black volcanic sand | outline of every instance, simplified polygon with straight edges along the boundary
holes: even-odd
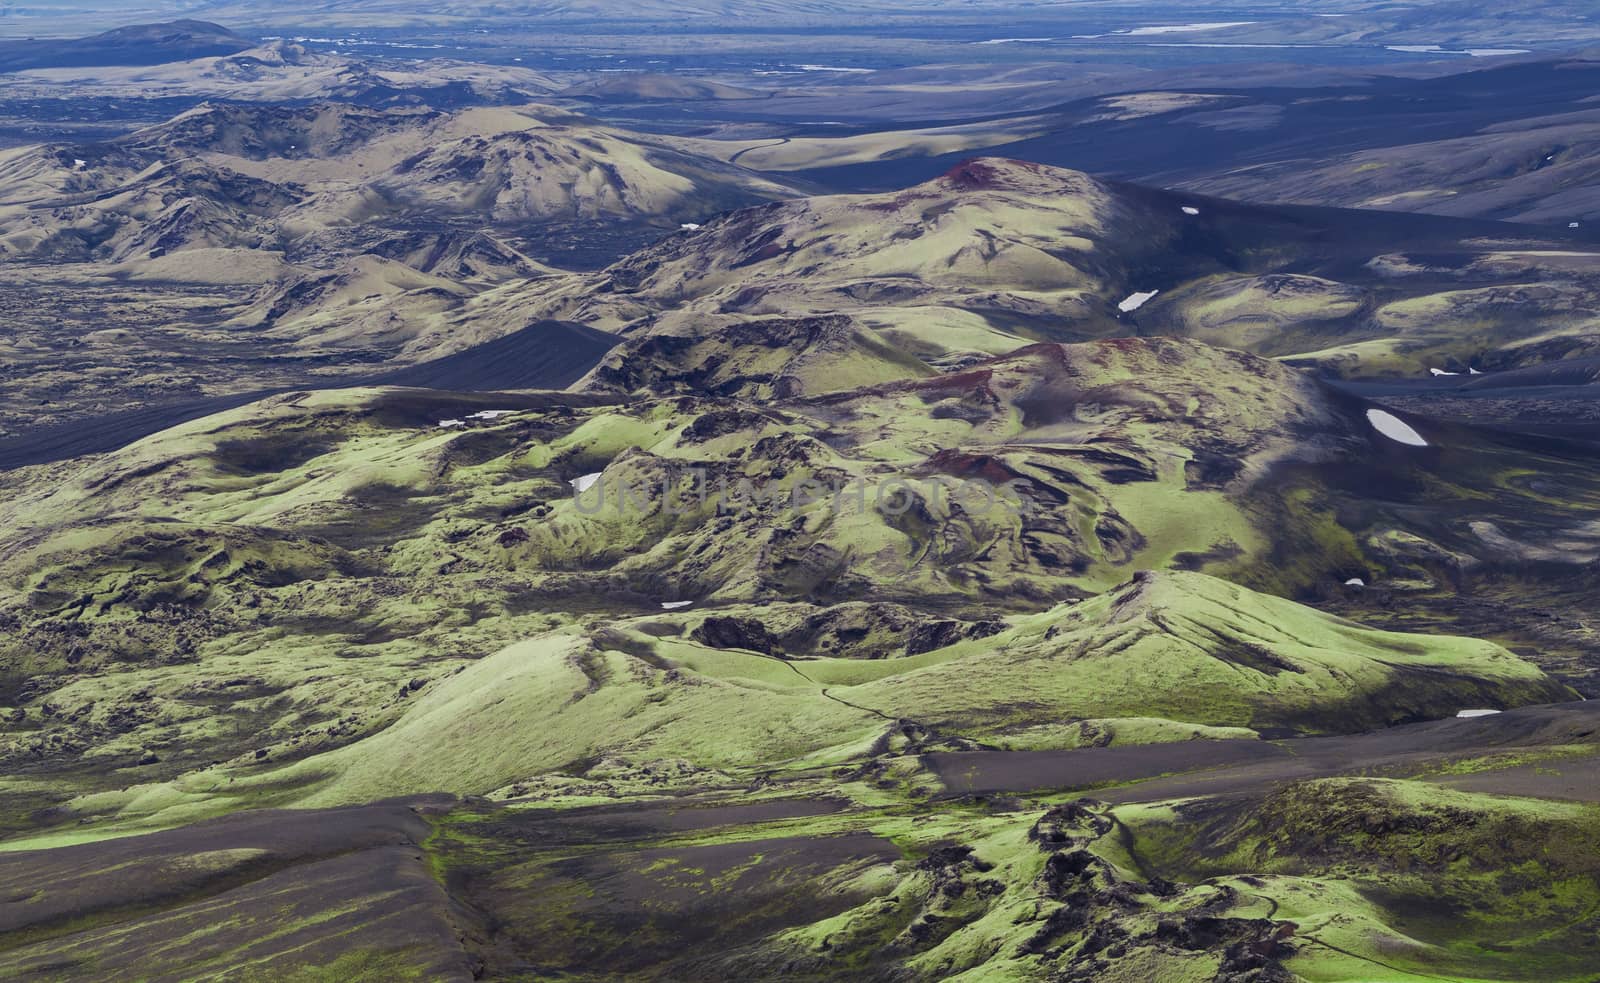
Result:
[[[1590,440],[1600,438],[1600,359],[1584,358],[1556,361],[1524,368],[1475,376],[1460,376],[1420,379],[1326,380],[1336,389],[1387,406],[1450,420],[1521,432]]]
[[[838,886],[866,868],[902,860],[902,850],[888,839],[863,832],[797,834],[789,821],[826,818],[842,809],[843,801],[814,798],[741,804],[681,802],[566,810],[531,808],[488,810],[460,822],[461,836],[448,823],[435,843],[452,893],[473,909],[492,913],[495,949],[487,958],[496,974],[530,973],[530,978],[612,979],[648,969],[654,979],[715,979],[719,975],[708,963],[776,932],[833,917],[871,898],[866,888]]]
[[[0,856],[0,978],[64,980],[204,975],[267,959],[274,975],[296,966],[338,970],[342,958],[371,978],[469,980],[484,972],[481,951],[501,970],[546,974],[580,970],[588,978],[734,949],[768,933],[830,917],[868,899],[863,891],[827,888],[831,876],[901,859],[902,851],[887,839],[864,833],[761,836],[761,824],[828,816],[844,808],[841,800],[818,798],[737,804],[679,803],[572,810],[506,809],[439,796],[343,809],[249,812],[168,831]],[[437,823],[447,830],[468,816],[466,840],[432,842]],[[659,841],[685,835],[711,836],[712,842],[676,845]]]
[[[1198,91],[1239,97],[1234,104],[1211,104],[1129,120],[1107,119],[1101,94],[1035,113],[1046,118],[1041,135],[1001,146],[992,151],[1005,156],[1148,183],[1169,185],[1250,164],[1297,159],[1321,161],[1356,151],[1478,135],[1498,123],[1594,108],[1585,102],[1600,86],[1600,61],[1550,60],[1467,70],[1431,78],[1370,76],[1344,84],[1301,87],[1204,85],[1190,89],[1166,79],[1133,91]],[[895,159],[793,172],[834,190],[873,191],[902,187],[937,176],[972,154],[964,151],[931,157]],[[1201,125],[1222,109],[1256,106],[1264,125],[1243,128]],[[1008,119],[1009,113],[960,120],[973,123]]]
[[[128,413],[112,414],[45,429],[17,438],[0,440],[0,471],[114,450],[181,423],[242,406],[270,396],[302,390],[389,386],[481,393],[499,390],[559,390],[578,380],[603,357],[617,341],[615,337],[581,325],[546,320],[512,334],[443,358],[364,378],[311,378],[301,385],[155,406]],[[496,396],[496,408],[520,408],[529,405],[505,395]]]
[[[1408,380],[1329,380],[1337,388],[1394,409],[1519,434],[1564,438],[1589,443],[1600,442],[1600,358],[1577,358],[1475,376],[1461,376]]]
[[[906,858],[895,842],[853,826],[870,824],[872,812],[852,816],[843,800],[825,797],[731,802],[724,796],[564,809],[437,796],[339,809],[247,812],[179,829],[0,856],[0,978],[107,979],[137,967],[141,974],[222,972],[267,959],[275,973],[287,966],[337,966],[337,959],[369,960],[350,967],[394,978],[464,981],[482,973],[519,978],[614,978],[645,969],[666,978],[706,978],[711,962],[792,926],[814,924],[869,900],[864,871]],[[937,752],[920,757],[956,802],[1090,791],[1095,799],[1124,804],[1209,795],[1245,801],[1291,781],[1340,776],[1418,777],[1463,790],[1600,802],[1600,702],[1528,707],[1486,717],[1442,720],[1353,736],[1270,741],[1223,741],[1041,752]],[[1580,752],[1540,757],[1542,750],[1576,746]]]
[[[518,810],[522,826],[534,825],[545,835],[564,843],[619,841],[653,835],[683,833],[716,828],[831,815],[841,811],[849,804],[843,799],[812,798],[791,800],[776,800],[745,804],[707,804],[691,800],[680,803],[592,807],[552,810]]]
[[[901,859],[901,851],[888,840],[865,833],[761,838],[720,843],[629,849],[621,845],[570,857],[540,856],[520,864],[480,872],[465,890],[472,905],[494,912],[503,928],[502,940],[545,979],[573,972],[592,979],[612,978],[651,967],[656,978],[703,979],[691,968],[698,959],[734,950],[772,933],[837,915],[871,898],[866,891],[830,890],[825,886],[833,873]],[[662,972],[662,965],[682,967]]]
[[[1551,745],[1593,742],[1600,731],[1600,701],[1531,707],[1483,717],[1434,721],[1356,735],[1279,741],[1225,741],[1036,752],[937,752],[922,758],[952,795],[1092,790],[1095,798],[1113,802],[1146,802],[1193,796],[1262,792],[1282,782],[1347,775],[1407,776],[1454,760]],[[1522,766],[1448,777],[1449,783],[1475,791],[1600,802],[1600,748],[1595,755],[1557,761],[1535,769]]]
[[[471,980],[473,965],[460,944],[459,917],[445,891],[433,877],[420,846],[432,828],[422,813],[448,808],[454,798],[442,797],[399,803],[324,810],[247,812],[179,829],[52,849],[0,855],[0,979],[146,979],[156,968],[186,976],[258,959],[277,958],[313,965],[329,965],[363,952],[407,953],[396,964],[435,980]]]

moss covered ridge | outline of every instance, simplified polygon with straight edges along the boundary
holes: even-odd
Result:
[[[563,787],[548,776],[566,774],[574,787],[596,787],[628,768],[659,769],[656,783],[679,789],[801,776],[826,768],[915,768],[916,756],[933,750],[993,748],[1066,749],[1083,745],[1087,728],[1109,730],[1127,742],[1355,732],[1397,722],[1451,716],[1460,708],[1546,702],[1571,695],[1533,666],[1490,642],[1378,632],[1200,574],[1143,575],[1119,591],[1018,621],[1001,632],[898,658],[783,657],[701,642],[708,617],[670,615],[584,631],[562,630],[518,643],[445,676],[400,705],[388,726],[347,745],[264,770],[251,760],[204,775],[222,797],[211,808],[259,790],[288,805],[351,805],[395,794],[437,791],[505,798]],[[125,820],[165,822],[164,815],[207,808],[208,796],[192,778],[166,788],[95,796],[77,803],[80,809],[115,810]]]
[[[888,193],[815,196],[734,211],[640,250],[605,269],[517,295],[538,316],[589,322],[625,338],[585,385],[629,392],[670,379],[689,387],[697,377],[745,395],[826,391],[888,377],[907,379],[959,367],[1039,341],[1072,342],[1119,336],[1180,335],[1349,375],[1417,375],[1432,367],[1514,367],[1593,351],[1578,311],[1595,301],[1594,282],[1571,267],[1588,256],[1542,231],[1444,222],[1399,234],[1387,217],[1355,212],[1279,210],[1211,199],[1196,209],[1190,197],[1102,180],[1069,169],[989,156],[967,161],[935,180]],[[753,338],[792,334],[799,323],[815,333],[832,324],[826,344],[791,359],[767,358],[763,370],[735,380],[723,364],[748,358]]]
[[[1348,979],[1467,966],[1428,953],[1488,938],[1407,923],[1402,908],[1430,888],[1467,892],[1447,863],[1397,876],[1408,809],[1436,789],[1468,813],[1504,810],[1503,796],[1570,798],[1597,758],[1581,722],[1523,733],[1516,710],[1478,723],[1446,717],[1570,699],[1537,647],[1476,640],[1429,622],[1401,632],[1371,626],[1446,578],[1540,590],[1551,574],[1504,545],[1571,524],[1570,506],[1600,486],[1581,462],[1534,483],[1522,477],[1542,453],[1427,424],[1429,449],[1394,448],[1366,426],[1362,407],[1281,363],[1182,339],[1035,344],[952,371],[775,398],[679,392],[670,379],[649,395],[437,392],[396,388],[287,394],[164,432],[113,454],[7,474],[0,574],[0,752],[6,767],[0,845],[50,871],[146,834],[186,839],[265,808],[357,810],[396,796],[457,795],[387,859],[432,932],[456,935],[451,957],[515,978],[519,965],[640,979],[749,974],[822,978],[844,965],[868,978]],[[116,963],[115,931],[151,932],[148,916],[190,932],[203,899],[186,888],[168,898],[119,901],[81,931],[0,939],[0,967],[166,965],[143,949]],[[650,509],[618,500],[617,484],[683,488],[688,471],[782,489],[802,480],[910,485],[912,507],[776,501]],[[366,904],[338,870],[279,870],[287,884],[218,852],[216,892],[313,889],[307,919]],[[1413,721],[1442,729],[1441,746],[1383,755],[1379,777],[1308,752],[1312,740],[1414,734]],[[385,934],[348,959],[352,979],[424,974],[442,950],[413,952]],[[1335,617],[1317,606],[1361,599],[1346,578],[1395,570],[1418,585],[1396,605]],[[1317,850],[1307,817],[1327,798],[1342,838],[1369,805],[1399,817],[1374,833]],[[1483,848],[1502,830],[1580,829],[1591,807],[1576,799],[1472,841]],[[1019,478],[1025,499],[985,512],[950,491],[977,478],[998,486]],[[1551,916],[1583,921],[1582,873],[1561,873]],[[1202,818],[1231,850],[1219,864],[1170,817]],[[1539,949],[1552,980],[1570,977],[1576,934]],[[309,971],[292,952],[262,946],[263,972]],[[727,380],[768,372],[767,349],[749,349]],[[1288,843],[1247,821],[1257,807],[1296,831]],[[1536,858],[1484,853],[1483,870],[1520,872]],[[1422,946],[1395,959],[1382,940],[1399,932]],[[243,943],[282,928],[267,918],[238,928]],[[215,965],[245,975],[253,957],[227,951]],[[1366,849],[1360,889],[1340,881]],[[1052,811],[1089,790],[1106,801]],[[1492,553],[1473,525],[1501,530]],[[1272,797],[1307,776],[1325,784]]]

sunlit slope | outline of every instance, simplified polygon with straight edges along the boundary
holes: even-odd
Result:
[[[560,789],[562,777],[656,771],[671,785],[723,786],[754,773],[796,773],[919,751],[997,746],[1036,749],[1075,747],[1095,728],[1125,732],[1125,742],[1344,731],[1448,715],[1465,706],[1541,702],[1570,695],[1535,667],[1489,642],[1377,632],[1198,574],[1147,575],[1101,597],[1024,619],[996,635],[898,659],[784,658],[705,645],[694,615],[661,615],[647,622],[537,636],[433,679],[416,694],[378,710],[381,732],[285,766],[262,769],[256,762],[316,751],[296,735],[224,766],[236,779],[211,808],[238,797],[298,788],[297,805],[343,804],[429,791],[510,796],[531,788]],[[96,796],[81,807],[117,807],[132,816],[163,809],[205,808],[201,786],[185,781],[175,787]]]

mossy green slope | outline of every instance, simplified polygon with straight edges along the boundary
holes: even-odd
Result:
[[[122,811],[123,818],[162,822],[163,811],[204,809],[206,782],[226,801],[261,790],[298,805],[354,804],[397,794],[436,791],[503,797],[551,786],[550,775],[595,780],[623,768],[663,771],[669,787],[726,786],[804,776],[839,766],[884,765],[930,750],[1022,745],[1035,749],[1070,748],[1082,743],[1086,725],[1159,740],[1358,731],[1399,721],[1447,716],[1464,707],[1562,700],[1571,694],[1530,664],[1487,642],[1377,632],[1195,573],[1147,576],[1106,595],[1023,620],[1009,631],[894,659],[782,658],[737,648],[708,647],[699,628],[674,637],[667,630],[685,616],[663,615],[636,627],[562,631],[521,642],[442,677],[408,701],[382,731],[280,768],[245,760],[178,783],[166,792],[146,788],[84,800],[79,807]]]
[[[704,754],[717,715],[695,712],[635,750],[712,769],[746,768],[870,742],[901,716],[947,739],[1045,749],[1096,740],[1112,717],[1122,740],[1183,738],[1208,728],[1338,730],[1448,714],[1462,707],[1560,698],[1560,691],[1466,642],[1351,636],[1302,612],[1291,619],[1306,640],[1251,627],[1279,616],[1236,616],[1221,585],[1160,578],[1139,588],[1138,618],[1055,622],[1037,612],[1118,587],[1140,570],[1200,570],[1278,594],[1335,587],[1354,572],[1412,563],[1392,554],[1391,522],[1467,547],[1475,515],[1496,523],[1560,517],[1547,486],[1476,482],[1501,470],[1498,456],[1436,479],[1426,455],[1387,444],[1352,406],[1302,374],[1267,360],[1183,341],[1148,339],[1032,347],[955,374],[767,404],[686,396],[640,399],[544,394],[457,395],[393,389],[290,394],[168,431],[106,457],[12,472],[0,511],[8,530],[0,575],[8,759],[97,764],[56,786],[56,800],[133,785],[164,788],[136,812],[293,798],[246,782],[229,794],[205,773],[216,762],[254,775],[327,753],[395,725],[454,672],[522,640],[639,617],[635,648],[732,685],[725,702],[787,719],[836,722],[849,737],[766,743],[742,756]],[[811,684],[780,662],[659,640],[661,632],[694,632],[704,608],[770,623],[789,657],[846,656],[809,664]],[[526,768],[495,767],[469,790],[488,793],[609,750],[565,739],[526,751]],[[989,654],[996,684],[964,694],[963,669],[851,658],[947,651],[959,642]],[[1353,507],[1361,482],[1400,476],[1443,505],[1365,515]],[[600,642],[614,678],[664,679],[665,669]],[[1140,674],[1171,675],[1169,662],[1192,670],[1195,689],[1141,690]],[[1061,667],[1064,683],[1031,709],[1035,662]],[[732,504],[693,493],[698,483],[752,491]],[[788,496],[806,480],[845,491],[809,501]],[[570,695],[573,669],[552,656],[550,685]],[[988,503],[960,494],[978,479],[999,490]],[[847,709],[816,690],[860,686]],[[628,702],[681,691],[643,682]],[[993,639],[1000,616],[1016,619],[1003,649]],[[574,496],[571,481],[598,473],[597,485]],[[1470,521],[1434,524],[1443,507]],[[1244,593],[1246,610],[1276,601]],[[1183,620],[1192,603],[1206,629]],[[1252,662],[1252,645],[1277,653]]]
[[[1361,979],[1364,973],[1387,972],[1392,979],[1549,980],[1581,978],[1597,956],[1592,913],[1600,902],[1600,810],[1592,804],[1458,793],[1424,782],[1369,779],[1327,779],[1292,784],[1243,809],[1221,797],[1123,811],[1148,867],[1174,877],[1230,877],[1276,903],[1277,917],[1292,919],[1307,942],[1285,966],[1308,981]]]
[[[653,949],[612,966],[601,955],[628,926],[630,877],[699,896],[779,870],[805,888],[786,901],[758,892],[722,915],[756,938],[716,941],[695,972],[824,977],[843,964],[869,978],[1217,979],[1264,969],[1355,981],[1400,920],[1379,888],[1470,890],[1447,869],[1413,882],[1388,878],[1397,839],[1357,893],[1337,881],[1326,858],[1199,867],[1205,850],[1163,827],[1177,806],[1085,806],[1052,819],[1077,846],[1063,859],[1029,833],[1051,798],[1034,783],[982,801],[952,801],[935,760],[968,752],[1101,753],[1178,740],[1280,752],[1261,737],[1348,732],[1571,696],[1531,661],[1486,641],[1375,630],[1286,599],[1376,569],[1435,575],[1490,524],[1502,533],[1473,569],[1538,582],[1517,543],[1597,487],[1581,465],[1536,483],[1511,467],[1546,455],[1423,424],[1437,446],[1404,448],[1373,432],[1360,405],[1277,362],[1184,340],[1145,339],[1033,346],[947,374],[790,398],[442,393],[396,389],[288,394],[163,433],[114,454],[8,474],[0,594],[6,846],[60,848],[267,806],[350,804],[443,790],[488,798],[442,828],[429,860],[451,891],[487,890],[508,934],[483,951],[535,953],[544,964],[629,978],[672,978],[679,927],[715,908],[649,920]],[[608,858],[589,840],[553,857],[496,827],[509,815],[686,802],[757,805],[833,796],[842,815],[764,822],[680,842],[626,834]],[[695,475],[785,494],[722,507],[692,492]],[[1587,897],[1565,872],[1546,912],[1578,922]],[[1321,942],[1292,941],[1266,897],[1305,914]],[[1468,953],[1501,915],[1467,932],[1405,930]],[[868,489],[799,503],[786,494],[805,480]],[[1555,980],[1572,975],[1567,937],[1538,952]],[[1003,490],[986,509],[955,492],[978,479]],[[870,489],[905,487],[909,508],[888,508]],[[1217,835],[1255,843],[1236,810]],[[1465,965],[1422,953],[1403,972]],[[579,950],[551,939],[592,921]],[[1358,785],[1328,785],[1327,796],[1363,803]],[[1330,904],[1359,914],[1353,927],[1322,916]],[[1260,874],[1276,892],[1244,890],[1234,880]],[[1480,794],[1457,789],[1464,809],[1489,810]],[[18,956],[47,965],[55,943]],[[525,894],[556,899],[533,911]]]

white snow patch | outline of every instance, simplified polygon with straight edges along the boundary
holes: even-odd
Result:
[[[1493,709],[1465,709],[1458,712],[1456,718],[1475,718],[1498,714],[1503,711]]]
[[[1437,368],[1431,368],[1430,373],[1435,377],[1443,377],[1458,376],[1460,373],[1445,370]]]
[[[1369,409],[1366,414],[1370,424],[1381,434],[1400,443],[1417,447],[1428,447],[1428,443],[1415,429],[1389,412],[1378,409]]]
[[[1124,313],[1136,311],[1160,293],[1159,289],[1143,292],[1136,292],[1118,304],[1118,309]]]
[[[1473,376],[1479,376],[1484,374],[1483,372],[1475,368],[1469,368],[1469,374]]]
[[[1144,36],[1170,34],[1200,32],[1246,26],[1256,22],[1250,21],[1240,22],[1207,22],[1178,25],[1169,25],[1141,27],[1115,33],[1129,36]]]
[[[462,427],[466,425],[464,420],[460,419],[447,419],[439,421],[438,426],[442,428],[447,428]]]
[[[1145,42],[1146,46],[1161,48],[1203,48],[1226,49],[1236,48],[1241,49],[1294,49],[1320,47],[1322,45],[1308,44],[1220,42]]]
[[[602,472],[596,472],[583,475],[577,478],[573,479],[569,482],[577,493],[581,493],[587,490],[595,484],[602,476]]]
[[[73,170],[78,171],[85,169],[87,165],[87,161],[75,158],[73,162]]]
[[[683,608],[692,605],[694,601],[676,601],[672,602],[661,602],[661,608],[667,610],[673,610]]]
[[[498,418],[516,413],[516,410],[506,409],[498,410],[484,410],[469,415],[468,419],[494,420]]]
[[[976,45],[993,45],[1027,43],[1045,43],[1055,39],[1048,37],[1020,37],[1018,38],[1005,38],[993,39],[975,42]]]
[[[686,231],[698,231],[703,227],[699,224],[695,223],[682,223],[679,229]]]
[[[1191,216],[1197,216],[1200,214],[1200,210],[1196,207],[1192,206],[1183,206],[1181,211],[1185,214]]]
[[[1532,53],[1527,49],[1493,48],[1448,49],[1437,44],[1429,45],[1392,45],[1386,46],[1388,50],[1404,53],[1462,55],[1473,57],[1499,57]]]
[[[1574,229],[1582,227],[1580,222],[1571,222],[1568,227]]]
[[[1366,585],[1365,581],[1361,578],[1349,578],[1344,583],[1345,586],[1360,587],[1365,587]]]

